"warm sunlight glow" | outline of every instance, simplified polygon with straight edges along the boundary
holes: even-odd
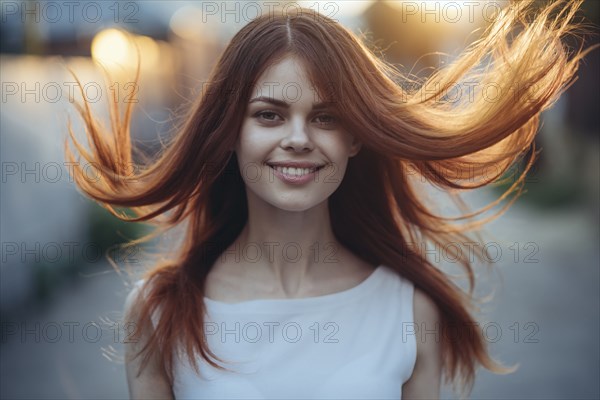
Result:
[[[158,44],[152,38],[145,36],[130,35],[123,31],[115,29],[107,29],[100,32],[94,37],[91,47],[92,59],[110,70],[125,70],[136,68],[138,63],[138,55],[141,59],[143,69],[155,67],[159,59],[160,51]]]
[[[135,50],[130,40],[124,32],[116,29],[108,29],[100,32],[93,39],[91,48],[92,58],[108,68],[124,67],[131,63]]]
[[[186,6],[177,10],[172,16],[169,23],[171,30],[178,36],[184,39],[191,40],[198,39],[202,32],[202,25],[203,17],[202,12],[199,8],[192,6]]]

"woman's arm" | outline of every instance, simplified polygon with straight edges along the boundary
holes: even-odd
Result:
[[[425,293],[420,290],[415,288],[414,301],[414,323],[416,324],[417,356],[415,367],[412,376],[403,386],[402,399],[438,399],[440,395],[441,372],[442,368],[441,349],[441,337],[439,311],[436,305]]]
[[[130,399],[174,399],[171,386],[168,381],[166,372],[158,354],[154,353],[144,367],[138,376],[143,359],[142,355],[133,359],[133,356],[139,352],[148,339],[148,334],[140,331],[139,340],[125,343],[125,365]],[[126,303],[126,308],[125,315],[128,315],[129,321],[139,321],[138,316],[134,307],[135,302],[131,301],[134,296],[132,292]]]

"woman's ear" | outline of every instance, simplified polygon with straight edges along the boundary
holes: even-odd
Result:
[[[362,147],[362,143],[355,138],[353,138],[353,141],[350,148],[350,152],[349,157],[351,157],[355,156],[359,152]]]

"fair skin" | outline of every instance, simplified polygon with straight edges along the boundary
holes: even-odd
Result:
[[[239,236],[212,267],[206,282],[206,298],[231,303],[260,298],[304,298],[339,292],[357,286],[372,273],[375,267],[361,260],[336,240],[331,228],[327,199],[339,187],[349,158],[360,152],[361,144],[341,128],[332,109],[321,103],[301,63],[289,56],[268,69],[259,79],[250,100],[235,151],[246,188],[248,204],[248,222]],[[417,332],[417,361],[412,376],[403,386],[403,398],[432,399],[439,397],[441,366],[439,342],[431,335],[421,337]],[[126,365],[131,398],[174,398],[159,359],[154,358],[139,378],[134,377],[138,367],[134,361]],[[308,182],[292,183],[276,173],[272,163],[310,162],[323,167]],[[415,289],[414,314],[416,327],[425,325],[429,331],[439,320],[438,308],[422,291]],[[126,355],[136,350],[134,344],[126,344]]]

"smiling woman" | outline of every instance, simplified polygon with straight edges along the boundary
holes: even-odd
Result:
[[[235,35],[212,71],[210,87],[191,109],[185,124],[156,161],[142,168],[134,178],[128,174],[132,160],[129,133],[130,107],[121,120],[116,104],[112,112],[112,132],[102,132],[87,107],[80,108],[92,147],[89,152],[70,135],[80,154],[106,171],[101,180],[87,181],[82,170],[75,169],[75,181],[85,193],[125,220],[154,222],[163,230],[186,223],[186,238],[176,258],[156,265],[132,290],[126,305],[126,317],[135,323],[137,340],[127,346],[127,372],[131,397],[222,398],[439,398],[441,373],[467,391],[479,365],[496,372],[508,371],[489,358],[481,332],[473,331],[472,299],[410,244],[428,240],[443,246],[469,240],[464,233],[478,224],[456,225],[457,219],[435,215],[418,193],[410,173],[415,171],[443,189],[472,189],[493,182],[533,147],[540,112],[549,107],[573,78],[585,50],[570,51],[561,40],[581,27],[573,21],[580,1],[553,2],[536,11],[527,0],[501,13],[479,41],[470,46],[453,64],[430,77],[418,91],[406,92],[401,85],[409,79],[373,55],[356,36],[331,19],[305,8],[293,16],[278,12],[255,19]],[[460,101],[443,101],[446,89],[466,80],[484,85],[492,83],[504,94],[491,102],[478,90]],[[465,251],[455,254],[473,285],[472,262]],[[467,220],[494,206],[518,189],[526,170],[509,192],[485,209],[457,220]],[[126,207],[136,214],[135,219],[119,213],[114,207]],[[75,156],[67,145],[67,156],[71,162]],[[489,177],[490,166],[499,173]]]
[[[268,206],[265,212],[272,213],[278,210],[295,211],[308,211],[319,214],[319,219],[328,219],[327,200],[338,187],[343,178],[348,158],[358,154],[360,143],[338,123],[332,114],[336,112],[332,103],[328,106],[321,102],[313,103],[313,99],[318,99],[318,92],[314,89],[301,59],[289,57],[270,67],[259,79],[254,91],[261,95],[250,100],[235,151],[238,162],[241,166],[257,165],[259,179],[248,176],[246,169],[241,171],[247,190],[249,208],[254,208],[257,201],[265,202]],[[285,88],[295,87],[293,101],[289,99]],[[262,94],[272,92],[268,98]],[[265,221],[262,215],[258,220]]]

